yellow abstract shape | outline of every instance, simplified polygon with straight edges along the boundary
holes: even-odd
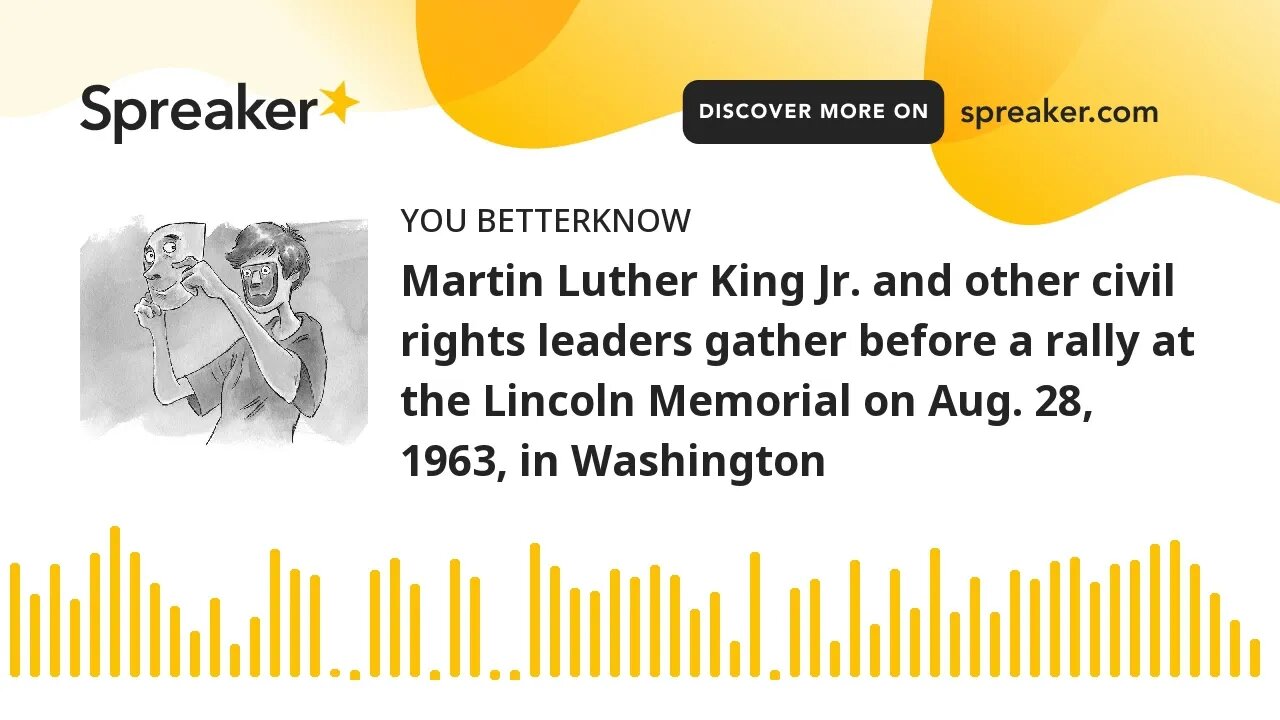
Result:
[[[513,74],[541,52],[559,32],[577,5],[579,0],[551,0],[529,3],[513,3],[508,0],[473,0],[469,2],[430,2],[430,20],[417,22],[418,46],[432,50],[421,54],[425,74],[433,80],[432,89],[438,100],[454,101],[491,86]]]
[[[747,3],[706,3],[683,0],[586,0],[515,4],[445,0],[418,0],[417,20],[421,65],[433,94],[453,119],[475,134],[495,142],[516,147],[548,147],[578,142],[606,135],[680,110],[684,85],[695,79],[755,79],[920,78],[929,8],[928,0],[757,0]]]
[[[296,98],[315,98],[317,85],[342,76],[360,90],[365,109],[394,110],[431,104],[417,55],[413,0],[383,0],[363,3],[346,0],[221,0],[217,2],[174,2],[170,0],[117,0],[113,2],[85,2],[81,0],[0,0],[0,67],[5,68],[5,92],[0,95],[0,116],[35,114],[78,99],[86,85],[101,83],[112,85],[121,77],[156,68],[190,68],[216,75],[230,83],[246,82],[252,94]]]
[[[1280,22],[1280,5],[1268,0],[1204,3],[1191,0],[1088,0],[1056,2],[937,0],[930,23],[924,76],[942,83],[947,97],[947,132],[933,148],[938,165],[955,190],[983,211],[1013,223],[1044,223],[1070,216],[1145,182],[1174,175],[1203,175],[1219,178],[1269,199],[1280,200],[1280,138],[1280,83],[1274,82],[1280,54],[1275,38]],[[1102,122],[994,124],[981,128],[959,122],[961,105],[1042,105],[1047,97],[1050,105],[1153,106],[1159,122],[1119,124]]]

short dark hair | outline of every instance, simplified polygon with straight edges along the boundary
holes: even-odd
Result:
[[[294,227],[270,222],[261,222],[248,225],[238,233],[233,247],[226,255],[227,260],[233,268],[238,269],[251,258],[259,256],[277,256],[284,275],[287,278],[297,274],[297,279],[292,284],[291,290],[297,290],[310,271],[310,257],[304,239]]]

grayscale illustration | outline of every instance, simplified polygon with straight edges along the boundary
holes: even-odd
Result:
[[[220,225],[206,237],[206,225],[197,221],[165,224],[147,232],[136,225],[88,242],[82,251],[81,418],[100,431],[138,416],[146,429],[163,434],[184,434],[205,429],[208,442],[292,443],[304,417],[307,429],[343,442],[351,441],[367,420],[367,226],[362,221],[297,225],[263,221],[239,227]],[[103,265],[120,266],[118,259],[130,237],[143,239],[133,247],[132,283],[122,283],[118,273],[102,273]],[[115,315],[127,313],[131,304],[134,338],[119,337],[121,326]],[[123,309],[114,299],[131,285],[133,293]],[[102,362],[119,366],[107,376],[99,373]]]

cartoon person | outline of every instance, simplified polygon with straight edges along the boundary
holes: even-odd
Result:
[[[151,288],[133,309],[140,325],[151,333],[153,347],[153,385],[156,398],[166,406],[184,398],[199,417],[221,406],[221,413],[208,442],[247,441],[291,443],[301,414],[312,418],[322,402],[327,364],[321,325],[314,317],[293,309],[290,295],[300,287],[310,270],[310,257],[303,238],[293,227],[262,221],[241,230],[226,258],[241,278],[241,295],[226,286],[209,264],[190,255],[176,262],[163,253],[154,255],[153,267],[165,262],[182,271],[179,285],[223,303],[243,334],[217,358],[183,378],[175,377],[169,348],[164,308]],[[158,274],[147,267],[144,248],[144,276]]]

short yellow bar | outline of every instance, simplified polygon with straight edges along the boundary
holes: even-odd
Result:
[[[871,624],[869,627],[869,655],[870,677],[880,677],[880,624]]]
[[[961,672],[961,638],[960,634],[961,622],[960,612],[952,612],[949,616],[949,671],[951,677],[959,677]]]
[[[990,615],[989,625],[990,641],[990,654],[989,661],[991,677],[999,677],[1001,673],[1001,664],[1000,639],[1001,631],[1000,616],[998,612],[992,612]]]
[[[920,646],[921,620],[920,608],[912,608],[909,612],[909,671],[911,677],[919,677],[920,673],[920,658],[921,650]]]
[[[156,583],[152,583],[149,588],[149,650],[150,654],[149,663],[149,673],[151,677],[159,677],[161,672],[161,609],[160,586]]]
[[[261,621],[257,616],[250,618],[250,633],[249,656],[250,676],[255,678],[260,676],[261,635]]]
[[[689,625],[689,672],[692,677],[699,677],[701,668],[700,659],[700,648],[701,644],[700,631],[700,615],[697,609],[690,610]]]
[[[169,613],[170,647],[170,677],[179,677],[181,673],[181,658],[182,654],[181,633],[180,610],[178,606],[171,606]]]

